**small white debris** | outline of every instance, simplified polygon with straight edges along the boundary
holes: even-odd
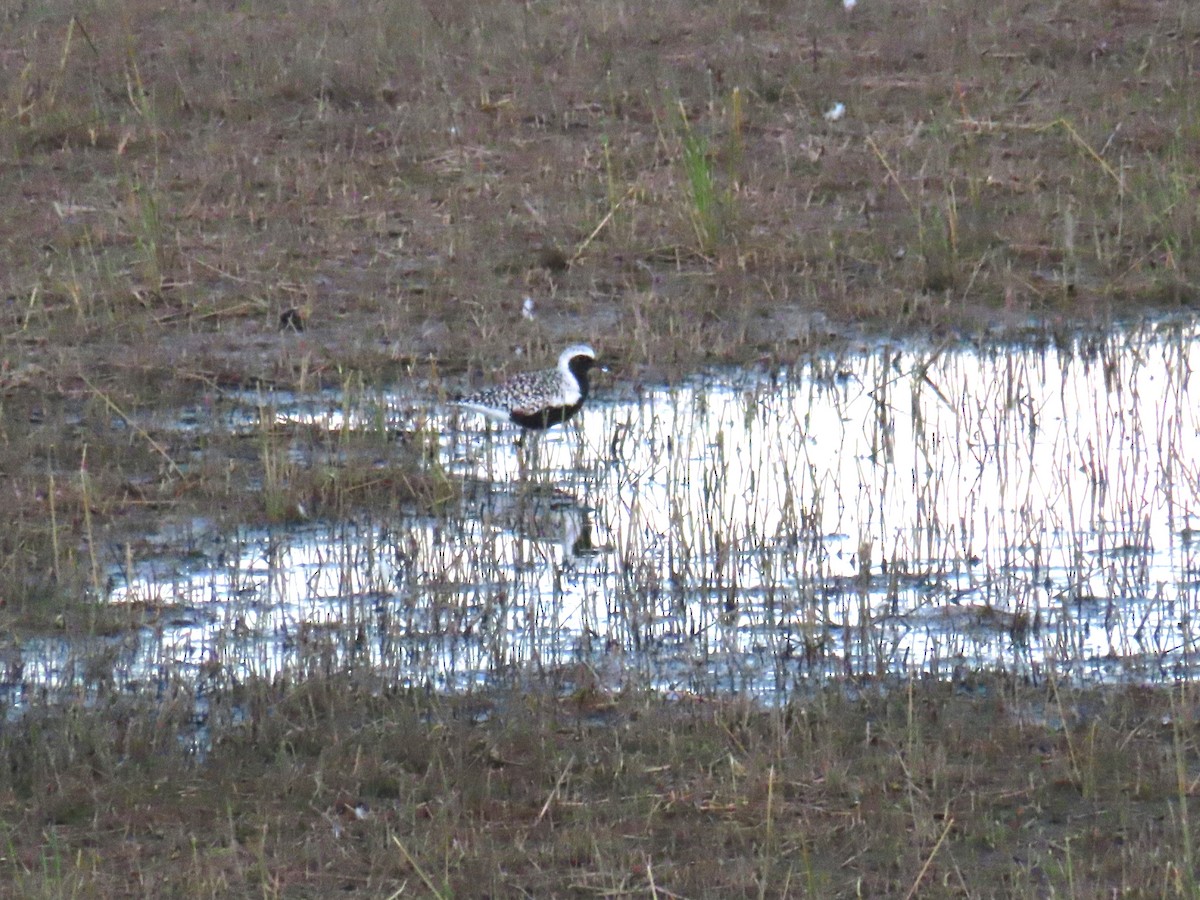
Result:
[[[534,303],[533,299],[527,295],[523,300],[522,311],[522,317],[528,320],[532,320],[535,318]]]
[[[825,120],[832,122],[837,121],[843,118],[845,114],[845,107],[843,103],[837,101],[824,115]]]
[[[843,6],[846,11],[850,11],[854,9],[857,3],[857,0],[843,0]]]
[[[61,203],[57,201],[52,201],[52,206],[57,216],[61,219],[67,219],[82,214],[93,213],[99,210],[95,207],[75,204],[69,202],[65,203]]]

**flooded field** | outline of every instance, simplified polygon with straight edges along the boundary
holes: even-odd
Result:
[[[445,690],[548,674],[567,688],[643,686],[679,693],[731,692],[777,702],[814,681],[927,673],[937,678],[988,670],[1095,680],[1191,679],[1197,666],[1193,616],[1200,607],[1200,465],[1196,451],[1200,411],[1187,389],[1200,349],[1194,326],[1162,325],[1050,347],[878,346],[863,354],[816,358],[798,371],[711,372],[674,387],[636,389],[608,379],[575,423],[518,446],[514,433],[421,400],[401,384],[349,408],[343,397],[244,396],[224,427],[254,429],[265,416],[279,427],[342,429],[384,418],[400,434],[420,423],[437,441],[437,461],[464,496],[445,512],[216,534],[199,523],[190,534],[164,536],[170,552],[112,567],[108,602],[153,609],[150,627],[109,638],[33,641],[7,651],[3,692],[11,711],[36,694],[186,683],[197,689],[278,673],[369,667],[402,684]]]

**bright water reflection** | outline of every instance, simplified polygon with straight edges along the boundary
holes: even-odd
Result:
[[[1200,413],[1187,392],[1200,347],[1194,327],[1162,326],[1058,347],[973,349],[881,346],[866,355],[818,358],[798,371],[713,376],[590,405],[575,428],[554,430],[532,447],[517,449],[508,435],[443,410],[442,460],[466,486],[462,515],[323,525],[206,539],[184,557],[144,561],[133,580],[114,589],[112,601],[149,603],[162,610],[155,627],[104,648],[121,679],[242,678],[294,670],[370,666],[405,684],[458,689],[512,672],[550,671],[568,683],[645,684],[676,691],[733,691],[777,700],[808,679],[927,672],[940,676],[982,669],[1157,680],[1194,675],[1200,577],[1197,439]],[[38,647],[22,681],[80,686],[96,666],[75,664],[69,645]],[[316,405],[278,399],[276,414],[287,421],[345,423]],[[413,412],[411,401],[394,399],[390,413],[402,427]]]

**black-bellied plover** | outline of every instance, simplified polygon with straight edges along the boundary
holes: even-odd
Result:
[[[596,366],[595,352],[589,345],[578,344],[567,347],[561,354],[556,368],[517,374],[500,384],[457,399],[458,405],[497,420],[514,423],[525,429],[542,430],[568,420],[580,410],[589,393],[589,371]]]

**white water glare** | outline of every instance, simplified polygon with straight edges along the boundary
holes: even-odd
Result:
[[[822,356],[793,371],[721,373],[623,397],[605,383],[575,422],[517,448],[512,433],[454,411],[437,410],[443,466],[465,486],[461,511],[222,536],[198,542],[187,555],[141,562],[130,579],[119,571],[111,602],[151,604],[162,610],[155,626],[106,646],[114,668],[130,679],[272,676],[282,671],[370,666],[399,683],[457,690],[517,673],[549,673],[573,684],[585,673],[608,688],[633,683],[676,692],[736,692],[776,701],[815,679],[927,675],[945,677],[986,670],[1110,680],[1190,679],[1196,670],[1195,614],[1200,608],[1200,468],[1197,451],[1200,411],[1188,388],[1200,349],[1194,326],[1163,325],[1043,347],[881,346],[860,355]],[[41,684],[82,683],[88,670],[61,641],[25,667]],[[320,403],[279,397],[273,413],[282,422],[354,424]],[[399,427],[430,415],[399,394],[387,404]]]

